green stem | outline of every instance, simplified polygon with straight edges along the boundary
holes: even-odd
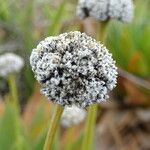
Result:
[[[56,133],[55,134],[53,148],[55,150],[59,150],[60,148],[60,142],[59,144],[60,138],[60,125],[57,129]]]
[[[56,104],[54,111],[54,113],[50,121],[50,124],[46,139],[45,141],[44,148],[43,150],[51,150],[52,148],[52,146],[55,135],[57,128],[58,127],[62,112],[63,112],[64,108],[63,106]]]
[[[19,102],[17,88],[14,74],[9,74],[8,77],[8,82],[10,91],[10,95],[11,101],[18,109],[19,111]]]
[[[109,18],[108,20],[101,22],[97,25],[99,25],[98,28],[98,32],[97,39],[104,43],[105,43],[106,38],[107,34],[107,27],[109,22]]]
[[[93,141],[94,137],[95,127],[97,112],[97,104],[96,104],[89,106],[87,116],[85,127],[85,129],[83,137],[82,150],[92,150],[93,148]]]
[[[15,115],[14,117],[16,121],[16,125],[14,130],[16,131],[16,137],[15,141],[16,139],[15,143],[16,142],[14,146],[16,150],[22,149],[22,136],[20,132],[21,128],[20,126],[20,122],[18,120],[20,111],[19,104],[18,94],[17,87],[14,74],[9,74],[8,77],[8,81],[10,93],[10,97],[9,97],[11,105],[12,104],[11,106],[14,110],[15,111]],[[14,105],[14,109],[13,107]]]
[[[74,138],[73,140],[74,136],[74,126],[69,128],[68,129],[66,133],[67,136],[66,139],[67,142],[65,144],[65,148],[63,149],[67,150],[71,150],[71,149],[73,142]]]

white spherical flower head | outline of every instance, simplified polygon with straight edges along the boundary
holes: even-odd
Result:
[[[82,18],[91,17],[95,18],[95,19],[103,21],[107,19],[108,17],[108,13],[107,15],[108,10],[108,6],[109,2],[108,0],[80,0],[78,1],[77,10],[77,15]]]
[[[43,41],[41,41],[35,49],[33,49],[30,59],[30,63],[32,67],[32,69],[35,74],[36,79],[42,84],[42,93],[48,97],[52,101],[59,104],[64,105],[62,106],[69,105],[76,105],[80,107],[85,107],[90,105],[94,103],[99,103],[104,100],[108,98],[108,91],[113,89],[116,85],[117,69],[111,55],[105,47],[94,39],[88,36],[84,33],[76,31],[74,32],[64,33],[54,37],[52,36],[47,38]]]
[[[132,0],[80,0],[78,1],[77,10],[77,16],[79,16],[81,18],[92,17],[98,20],[103,21],[108,19],[111,18],[117,19],[124,22],[128,22],[132,21],[133,17],[134,8]]]
[[[76,125],[80,123],[84,120],[86,115],[86,111],[83,109],[79,108],[75,106],[68,107],[68,106],[64,109],[61,119],[61,125],[65,127],[70,127],[74,125]]]
[[[115,18],[121,21],[126,22],[131,22],[133,18],[134,14],[133,15],[134,10],[134,6],[132,0],[110,0],[109,9],[109,15],[111,18]]]
[[[15,54],[11,53],[7,53],[0,56],[0,76],[5,77],[9,74],[11,73],[18,72],[21,70],[24,65],[24,60],[19,56]]]

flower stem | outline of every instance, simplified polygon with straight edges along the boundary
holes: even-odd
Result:
[[[19,102],[17,88],[15,80],[15,78],[14,74],[9,74],[8,77],[8,82],[10,90],[10,96],[12,104],[16,105],[14,106],[18,108],[18,112],[19,110]]]
[[[60,105],[56,104],[54,109],[54,113],[50,121],[50,124],[46,139],[45,141],[44,148],[43,150],[51,150],[52,148],[52,146],[55,135],[57,128],[58,124],[59,126],[59,120],[60,122],[61,115],[64,109],[64,107]]]
[[[104,43],[105,43],[106,38],[107,34],[107,27],[109,22],[109,18],[108,20],[101,22],[98,23],[98,32],[97,39]]]
[[[69,128],[68,129],[66,134],[67,138],[66,136],[65,148],[63,149],[67,150],[71,150],[72,145],[74,141],[74,126]]]
[[[94,104],[94,105],[89,106],[87,116],[85,127],[85,129],[83,137],[82,150],[92,150],[93,148],[93,143],[95,128],[96,118],[97,114],[97,110],[98,104]],[[106,38],[107,34],[107,26],[109,22],[109,19],[103,22],[100,22],[98,28],[98,32],[97,39],[104,43],[105,43]]]
[[[54,142],[53,147],[54,150],[59,150],[60,148],[60,141],[59,143],[60,139],[60,126],[59,126],[56,131],[54,138]]]
[[[85,127],[85,129],[83,137],[82,150],[92,150],[93,148],[93,141],[94,137],[95,127],[97,112],[97,104],[96,104],[89,106],[87,116]]]

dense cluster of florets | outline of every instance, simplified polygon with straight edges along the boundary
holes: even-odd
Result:
[[[96,19],[102,21],[106,20],[110,18],[114,18],[124,22],[128,22],[132,21],[133,17],[134,8],[132,0],[79,0],[77,8],[77,15],[82,18],[91,17],[95,18]]]
[[[9,74],[11,73],[18,72],[21,70],[24,65],[24,60],[19,56],[12,53],[7,53],[0,56],[0,76],[5,77]]]
[[[91,104],[96,103],[100,103],[108,98],[108,91],[113,89],[116,84],[116,79],[117,75],[115,63],[112,58],[112,56],[104,46],[92,38],[88,36],[84,33],[83,34],[77,31],[61,34],[58,36],[52,36],[47,38],[43,41],[41,41],[35,49],[33,49],[30,59],[30,63],[32,67],[32,69],[35,74],[36,79],[42,84],[42,93],[48,97],[52,101],[59,104],[64,105],[75,105],[81,107],[85,107]]]
[[[70,126],[76,125],[80,123],[84,120],[86,115],[86,111],[85,110],[80,108],[76,106],[72,106],[70,107],[66,106],[63,112],[61,119],[61,125],[65,127],[72,127]]]

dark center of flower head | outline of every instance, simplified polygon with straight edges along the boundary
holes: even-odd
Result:
[[[85,15],[85,17],[89,17],[89,12],[88,8],[84,7],[82,9]]]

